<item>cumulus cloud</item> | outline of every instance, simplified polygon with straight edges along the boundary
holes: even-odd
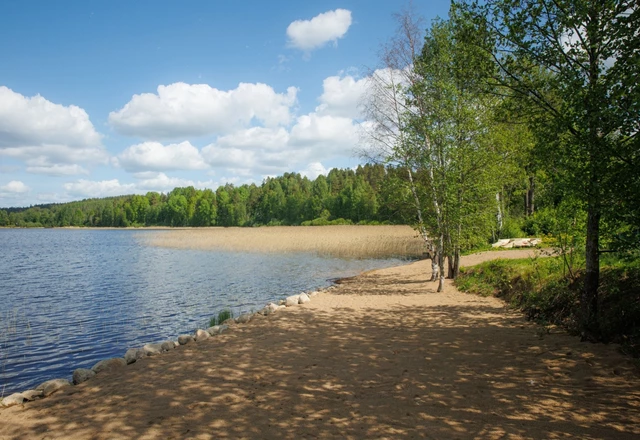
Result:
[[[121,109],[109,114],[109,121],[113,128],[121,134],[149,139],[165,139],[191,137],[218,134],[223,135],[242,128],[247,128],[255,121],[267,127],[275,127],[289,124],[291,120],[291,108],[296,102],[297,88],[289,87],[286,93],[276,93],[273,88],[265,84],[240,83],[236,89],[224,91],[213,88],[206,84],[191,84],[180,83],[158,86],[157,93],[147,93],[136,95]]]
[[[323,93],[319,99],[321,104],[316,108],[316,112],[322,115],[329,115],[357,119],[362,117],[360,107],[368,86],[368,78],[355,79],[353,76],[348,75],[343,77],[337,76],[333,76],[326,78],[323,82]]]
[[[96,131],[87,114],[83,109],[74,105],[66,106],[53,103],[40,96],[26,97],[4,86],[0,86],[0,154],[18,159],[40,172],[47,168],[55,169],[55,166],[80,163],[104,163],[108,157],[101,144],[101,135]]]
[[[21,181],[13,180],[4,185],[0,186],[0,198],[15,198],[26,193],[30,191],[29,187],[22,182]]]
[[[66,183],[62,186],[69,194],[75,197],[93,198],[114,196],[135,193],[135,184],[121,184],[118,179],[98,181],[92,181],[84,179],[81,179],[76,182]]]
[[[286,31],[289,41],[289,46],[308,52],[321,47],[330,42],[337,43],[337,40],[344,37],[348,30],[352,22],[351,11],[343,9],[338,9],[317,15],[310,20],[297,20],[289,24]]]
[[[330,154],[350,154],[353,148],[356,146],[359,139],[358,130],[358,125],[351,118],[331,116],[327,115],[323,116],[316,113],[300,116],[291,130],[289,145],[295,148],[303,148],[307,147],[312,148],[319,153]]]
[[[114,163],[119,166],[130,172],[151,171],[190,170],[199,170],[208,168],[197,148],[186,141],[178,144],[172,144],[166,145],[156,142],[146,142],[131,146],[126,149],[114,159]]]
[[[54,164],[52,165],[40,165],[28,166],[26,169],[27,172],[35,174],[42,174],[52,176],[63,176],[83,174],[89,174],[88,170],[77,164]]]
[[[310,179],[310,180],[314,180],[320,175],[328,175],[329,170],[323,166],[321,162],[313,162],[308,164],[306,168],[300,171],[300,174]]]
[[[200,189],[207,188],[215,188],[218,186],[212,181],[196,181],[168,176],[164,173],[154,173],[149,172],[138,174],[137,177],[145,177],[133,183],[121,183],[118,179],[95,181],[81,179],[75,182],[64,183],[63,187],[69,196],[73,198],[94,198],[133,194],[144,194],[150,191],[161,192],[168,192],[177,187],[193,186]]]

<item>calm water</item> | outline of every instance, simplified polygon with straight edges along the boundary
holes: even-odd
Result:
[[[163,232],[120,230],[28,230],[0,229],[0,396],[28,389],[50,378],[69,377],[75,368],[89,368],[99,360],[124,354],[126,348],[169,339],[208,326],[208,319],[223,308],[230,307],[236,313],[261,309],[267,302],[303,291],[330,285],[332,278],[354,275],[364,270],[398,264],[399,260],[346,260],[302,254],[273,255],[169,249],[146,246],[141,239],[143,234]]]

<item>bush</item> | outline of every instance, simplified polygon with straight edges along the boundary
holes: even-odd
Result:
[[[521,227],[522,222],[516,219],[512,218],[508,218],[504,221],[502,229],[499,232],[499,238],[519,238],[527,236],[522,230]]]

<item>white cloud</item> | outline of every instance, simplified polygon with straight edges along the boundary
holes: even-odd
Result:
[[[96,131],[87,114],[83,109],[74,105],[66,106],[50,102],[40,95],[26,97],[4,86],[0,86],[0,154],[15,158],[26,162],[29,166],[39,168],[46,167],[51,168],[61,164],[94,163],[104,163],[108,156],[101,145],[101,135]]]
[[[26,186],[23,182],[15,180],[9,182],[5,185],[0,186],[0,198],[16,198],[30,191],[30,188]]]
[[[249,149],[253,150],[256,149],[279,150],[286,148],[289,138],[289,134],[286,129],[282,128],[273,129],[260,127],[253,127],[245,130],[241,130],[231,134],[218,138],[216,144],[221,147],[228,148]]]
[[[321,47],[330,42],[336,43],[338,39],[343,38],[347,32],[352,22],[351,11],[343,9],[337,9],[317,15],[310,20],[297,20],[289,24],[286,31],[289,41],[290,46],[307,52]]]
[[[303,148],[307,147],[315,149],[317,157],[321,154],[350,154],[353,149],[357,144],[359,139],[358,132],[358,125],[350,118],[330,116],[322,116],[316,113],[310,113],[310,114],[299,117],[291,132],[289,145],[295,148]]]
[[[316,112],[322,115],[327,115],[344,117],[358,119],[362,117],[360,107],[368,86],[368,78],[362,78],[357,80],[352,76],[348,75],[343,77],[337,76],[333,76],[326,78],[323,82],[323,93],[319,99],[321,103],[316,109]]]
[[[114,159],[114,163],[129,172],[150,171],[195,170],[199,170],[208,168],[197,148],[186,141],[178,144],[170,144],[165,146],[157,142],[146,142],[131,146],[126,149]]]
[[[48,165],[43,165],[28,166],[26,169],[27,172],[35,174],[43,174],[53,176],[63,176],[83,174],[89,174],[88,170],[77,164],[66,164],[68,165],[58,164]]]
[[[161,85],[157,87],[157,94],[147,93],[136,95],[121,109],[109,114],[109,123],[121,134],[149,139],[165,139],[230,133],[241,128],[247,128],[255,121],[267,127],[275,127],[289,124],[291,119],[291,108],[296,102],[297,88],[289,87],[286,93],[279,94],[266,84],[240,83],[236,89],[224,91],[213,88],[206,84],[195,84],[175,83],[167,86]]]
[[[150,191],[161,192],[167,193],[177,187],[193,186],[200,189],[209,188],[215,189],[218,185],[211,180],[205,181],[196,181],[174,177],[170,177],[163,173],[146,172],[135,175],[143,178],[134,183],[121,183],[118,179],[95,181],[81,179],[75,182],[64,183],[63,187],[67,193],[63,196],[48,194],[44,195],[50,200],[58,199],[65,200],[69,200],[75,198],[95,198],[134,194],[144,194]]]
[[[167,192],[177,187],[196,186],[195,181],[173,177],[170,177],[163,173],[159,173],[154,177],[147,178],[135,184],[136,188],[140,190],[162,192]]]
[[[95,181],[81,179],[76,182],[70,183],[66,183],[62,186],[69,194],[75,197],[93,198],[117,196],[136,192],[134,184],[121,184],[118,179]]]
[[[306,169],[300,171],[301,176],[305,176],[311,180],[315,180],[319,175],[328,175],[329,170],[324,167],[321,162],[313,162],[307,165]]]

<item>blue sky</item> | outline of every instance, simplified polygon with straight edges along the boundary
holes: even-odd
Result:
[[[177,1],[5,0],[0,3],[0,207],[19,206],[153,191],[166,192],[177,186],[216,187],[227,182],[238,184],[261,181],[267,176],[296,171],[313,178],[333,167],[352,167],[362,162],[353,151],[360,143],[359,126],[365,121],[357,108],[365,91],[367,73],[378,66],[378,50],[395,32],[394,14],[407,3],[378,0],[324,1]],[[414,9],[427,19],[447,16],[449,0],[414,0]]]

